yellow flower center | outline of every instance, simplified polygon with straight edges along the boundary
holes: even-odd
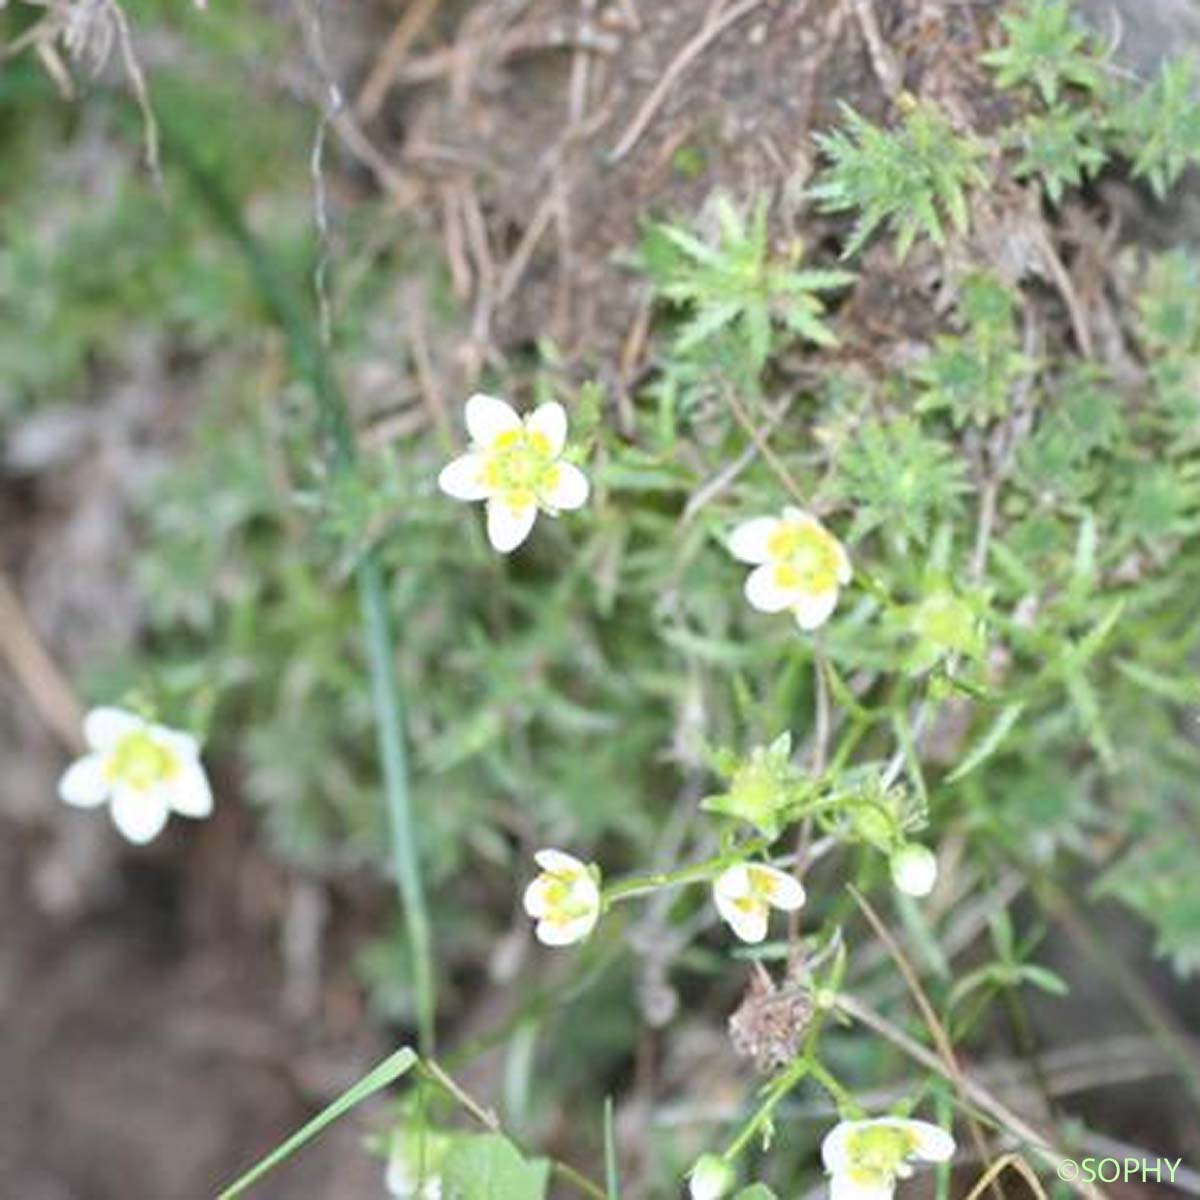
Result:
[[[582,877],[578,874],[552,874],[548,872],[543,874],[544,883],[543,894],[546,910],[543,919],[554,925],[566,925],[587,913],[591,907],[586,899],[578,894],[577,886]]]
[[[135,790],[144,791],[159,783],[169,780],[178,772],[179,764],[176,754],[156,740],[147,730],[136,730],[125,734],[118,740],[105,762],[104,773],[110,783],[121,783]]]
[[[558,482],[559,471],[549,439],[543,434],[522,428],[508,431],[499,435],[486,452],[483,473],[484,484],[495,494],[499,494],[510,507],[518,510],[526,508],[554,490]]]
[[[847,1140],[847,1155],[851,1164],[851,1175],[861,1182],[884,1181],[894,1178],[898,1170],[917,1148],[913,1135],[899,1125],[871,1125],[854,1131]]]
[[[750,886],[753,895],[757,902],[768,900],[775,895],[778,889],[778,882],[771,872],[752,865],[747,868]]]
[[[814,522],[782,522],[768,539],[767,550],[774,567],[776,584],[782,588],[820,595],[837,587],[841,560],[836,539],[822,527]]]

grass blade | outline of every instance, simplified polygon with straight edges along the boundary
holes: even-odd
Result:
[[[418,1057],[411,1048],[405,1047],[391,1055],[336,1099],[326,1108],[231,1185],[219,1194],[218,1200],[231,1200],[247,1191],[250,1187],[355,1106],[402,1076],[416,1064]]]

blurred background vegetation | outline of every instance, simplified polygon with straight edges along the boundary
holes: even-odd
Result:
[[[145,130],[107,4],[0,11],[5,41],[78,9],[77,59],[50,29],[80,94],[64,99],[35,43],[0,64],[0,404],[5,587],[22,616],[7,621],[3,883],[8,904],[0,1002],[10,1034],[0,1065],[16,1116],[0,1139],[0,1191],[24,1198],[205,1195],[412,1029],[411,981],[393,897],[353,569],[368,552],[385,568],[436,941],[442,1046],[521,1141],[598,1170],[604,1097],[616,1098],[616,1134],[629,1196],[674,1195],[685,1167],[741,1114],[755,1083],[724,1034],[748,974],[698,889],[618,913],[577,953],[556,957],[534,946],[518,900],[537,847],[562,844],[621,874],[705,857],[719,828],[701,809],[719,748],[734,760],[790,729],[801,766],[815,748],[814,640],[747,608],[724,538],[738,519],[779,510],[793,487],[848,544],[859,577],[819,642],[830,667],[832,781],[867,788],[893,756],[944,870],[928,905],[894,896],[870,844],[843,845],[812,865],[805,925],[816,943],[841,926],[852,953],[847,986],[920,1034],[897,973],[843,890],[849,880],[876,895],[956,1039],[1011,1100],[1082,1146],[1126,1143],[1200,1163],[1198,1012],[1200,700],[1200,268],[1189,250],[1200,126],[1187,67],[1130,60],[1037,7],[878,5],[869,21],[851,4],[690,5],[425,2],[330,8],[132,0],[124,7],[161,140],[162,187],[145,167]],[[219,814],[138,853],[52,800],[72,717],[52,674],[18,666],[32,640],[87,701],[126,699],[205,736]],[[435,492],[436,471],[462,444],[460,404],[478,386],[522,404],[563,401],[595,486],[593,503],[501,560],[470,513]],[[333,319],[330,361],[352,409],[360,470],[332,475],[317,406],[280,325],[280,288],[317,345],[314,274],[323,263]],[[363,1148],[361,1123],[262,1186],[262,1196],[380,1195],[383,1169]],[[817,1095],[798,1094],[763,1174],[787,1195],[820,1185],[813,1148],[830,1117]],[[832,1030],[829,1056],[856,1087],[915,1096],[922,1086],[902,1058],[859,1029]],[[316,242],[312,164],[319,129],[330,241]],[[701,28],[710,38],[659,102],[652,87]],[[854,271],[814,309],[804,271]],[[328,71],[348,101],[321,124]]]

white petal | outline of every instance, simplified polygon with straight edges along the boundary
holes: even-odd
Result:
[[[752,944],[761,943],[767,935],[769,911],[766,903],[739,903],[715,892],[714,897],[716,906],[720,914],[740,940]]]
[[[138,716],[116,707],[98,707],[88,712],[84,720],[83,732],[85,740],[90,749],[100,751],[109,749],[126,734],[146,727],[146,723]]]
[[[169,807],[179,814],[193,818],[204,818],[210,816],[213,808],[213,799],[210,785],[203,767],[196,758],[186,758],[180,763],[178,772],[165,786],[168,798]]]
[[[501,500],[493,497],[487,504],[487,530],[490,543],[499,553],[508,553],[516,549],[527,537],[532,528],[537,516],[537,508],[535,504],[530,504],[516,511]]]
[[[906,1120],[901,1123],[917,1142],[916,1156],[930,1162],[940,1162],[947,1161],[953,1157],[956,1148],[954,1138],[947,1131],[932,1123],[916,1120]]]
[[[829,1189],[829,1200],[892,1200],[895,1190],[894,1180],[875,1177],[870,1182],[857,1180],[849,1173],[836,1173],[830,1178]]]
[[[197,759],[200,752],[200,742],[193,734],[160,725],[153,725],[150,730],[155,738],[166,745],[177,754],[186,758]]]
[[[104,774],[104,754],[92,753],[80,758],[70,766],[61,778],[58,787],[60,798],[69,805],[83,808],[94,807],[103,803],[108,797],[110,786]]]
[[[847,1150],[848,1139],[855,1129],[864,1123],[860,1121],[840,1121],[823,1138],[821,1148],[822,1161],[826,1171],[831,1174],[835,1174],[846,1169],[850,1165]]]
[[[552,882],[547,876],[537,876],[526,888],[523,895],[523,906],[526,913],[532,918],[539,919],[545,916],[549,910],[549,906],[546,901],[546,891]]]
[[[388,1160],[385,1177],[385,1186],[390,1196],[398,1200],[412,1200],[418,1186],[418,1182],[409,1165],[408,1156],[403,1147],[398,1147],[392,1151]]]
[[[588,936],[596,923],[598,912],[590,911],[568,922],[540,921],[536,929],[536,935],[539,941],[548,946],[565,946],[581,941]]]
[[[467,430],[472,440],[481,447],[488,448],[500,434],[522,428],[521,419],[513,408],[503,400],[477,392],[468,399],[465,411]]]
[[[166,824],[169,812],[168,799],[161,789],[151,789],[140,791],[119,786],[113,793],[111,811],[113,820],[120,832],[132,843],[142,845],[154,839]]]
[[[573,510],[582,507],[587,501],[590,489],[587,478],[579,468],[570,463],[560,462],[555,466],[556,476],[554,486],[545,494],[540,497],[550,508],[558,510]]]
[[[585,906],[598,915],[600,904],[600,891],[594,878],[589,874],[585,873],[572,882],[572,901],[581,906]]]
[[[848,554],[841,542],[830,534],[838,559],[838,583],[843,586],[849,583],[852,577],[852,568]]]
[[[835,588],[825,592],[813,594],[804,594],[797,598],[793,595],[792,611],[800,628],[806,631],[812,631],[824,624],[835,609],[838,598],[839,591]]]
[[[752,564],[766,563],[769,559],[768,542],[781,523],[776,517],[760,517],[751,519],[737,526],[731,533],[728,544],[729,552],[740,561]]]
[[[471,452],[454,459],[442,469],[438,477],[438,487],[446,494],[461,501],[473,501],[485,499],[490,492],[483,481],[483,475],[485,460],[482,454]]]
[[[535,853],[534,860],[543,870],[556,875],[572,876],[586,872],[585,864],[577,858],[565,852],[556,849],[546,848]]]
[[[778,613],[796,605],[800,594],[794,589],[781,588],[776,581],[777,565],[772,563],[766,563],[755,568],[746,579],[744,587],[745,597],[752,607],[761,612],[768,613]]]
[[[565,409],[556,402],[549,402],[541,405],[525,419],[525,427],[528,432],[540,434],[547,439],[550,454],[555,458],[561,453],[566,443],[567,433],[567,419]]]
[[[725,869],[714,881],[713,888],[715,894],[728,899],[734,899],[745,898],[751,894],[750,878],[745,863],[739,863]]]
[[[769,881],[767,893],[764,897],[772,907],[785,911],[795,911],[804,905],[806,897],[804,888],[794,876],[772,867],[759,865],[754,865],[750,867],[751,886],[759,885],[755,890],[761,890],[763,877],[767,877]]]

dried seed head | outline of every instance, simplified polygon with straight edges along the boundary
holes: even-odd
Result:
[[[757,1070],[762,1073],[769,1073],[791,1062],[800,1052],[804,1034],[813,1013],[813,1001],[808,988],[790,978],[781,985],[777,985],[762,967],[755,970],[741,1004],[729,1019],[729,1034],[734,1049],[740,1056],[752,1059]]]

